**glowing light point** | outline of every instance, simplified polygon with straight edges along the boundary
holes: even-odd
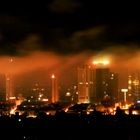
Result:
[[[55,77],[55,75],[53,73],[51,77],[53,80]]]
[[[72,93],[68,92],[67,91],[66,96],[71,96],[71,94]]]
[[[13,62],[13,59],[11,57],[10,62]]]
[[[103,62],[104,66],[105,65],[109,64],[109,62],[110,61],[106,60],[104,61]]]
[[[96,65],[100,64],[107,65],[110,63],[108,60],[101,60],[97,61],[93,61],[93,64]]]
[[[128,89],[121,89],[121,90],[124,94],[124,101],[126,104],[126,94],[128,91]]]
[[[122,92],[128,92],[128,89],[121,89]]]

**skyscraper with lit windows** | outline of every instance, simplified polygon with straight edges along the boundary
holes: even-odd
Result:
[[[52,80],[52,88],[51,101],[53,103],[58,102],[59,98],[58,91],[57,79],[55,75],[54,74],[51,76]]]
[[[97,102],[98,102],[102,101],[105,96],[109,96],[109,74],[110,72],[109,68],[96,68],[96,79],[95,77],[96,81],[96,98]]]
[[[12,75],[8,74],[6,74],[6,100],[8,100],[12,97],[14,97],[13,84],[13,80]]]
[[[87,65],[82,65],[84,66],[79,66],[78,69],[78,102],[81,103],[86,103],[93,102],[95,99],[95,87],[94,83],[95,85],[94,80],[94,72],[91,66]]]
[[[95,85],[96,93],[96,100],[98,103],[102,101],[105,98],[103,97],[107,97],[108,96],[112,101],[117,102],[119,97],[118,94],[118,74],[110,71],[111,70],[107,67],[103,67],[105,66],[101,67],[97,67],[96,70],[95,79],[96,87]]]
[[[108,68],[109,62],[108,60],[100,60],[98,61],[93,61],[95,72],[95,86],[96,98],[96,102],[99,103],[107,97],[113,101],[117,101],[118,99],[118,74],[116,73],[111,72],[109,66]]]
[[[118,102],[119,100],[119,89],[118,91],[119,87],[119,77],[118,73],[110,72],[109,77],[109,93],[110,97],[113,101]]]
[[[118,74],[116,73],[111,72],[109,66],[108,68],[109,61],[96,61],[92,63],[94,64],[92,65],[84,65],[80,67],[78,67],[78,99],[80,103],[88,102],[93,103],[100,103],[105,97],[109,97],[112,101],[118,101]]]
[[[138,72],[133,72],[135,73],[131,73],[128,77],[128,93],[127,98],[128,98],[130,102],[134,102],[139,99],[140,99],[140,73]]]
[[[6,101],[6,85],[5,82],[6,84],[6,79],[4,74],[0,74],[0,101]]]

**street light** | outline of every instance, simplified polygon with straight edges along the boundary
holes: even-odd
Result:
[[[126,94],[128,91],[128,89],[121,89],[121,92],[125,93],[124,94],[124,103],[126,103]]]

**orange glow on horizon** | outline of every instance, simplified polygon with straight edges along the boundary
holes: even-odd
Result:
[[[17,57],[19,56],[15,56],[11,58],[11,56],[0,56],[0,61],[1,69],[0,74],[13,74],[14,79],[16,83],[23,85],[27,85],[26,84],[28,80],[29,85],[34,80],[38,80],[39,82],[43,81],[43,84],[46,84],[46,80],[48,83],[48,79],[60,77],[59,80],[64,83],[68,86],[76,79],[77,73],[76,69],[78,65],[88,64],[96,67],[101,66],[105,67],[109,65],[110,70],[119,74],[119,80],[120,88],[127,87],[128,82],[127,79],[127,75],[136,70],[140,71],[140,63],[138,63],[140,59],[140,51],[135,52],[131,52],[131,53],[121,50],[118,51],[114,49],[116,51],[112,51],[111,50],[110,55],[103,51],[99,53],[94,52],[85,52],[77,54],[66,55],[62,55],[56,54],[52,52],[44,52],[38,51],[31,53],[28,55]],[[57,75],[52,76],[52,73],[54,73]],[[111,59],[111,63],[110,65],[110,61]],[[94,60],[93,58],[94,55]],[[25,76],[28,75],[30,76]]]

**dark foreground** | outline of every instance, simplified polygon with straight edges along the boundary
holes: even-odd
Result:
[[[55,116],[47,116],[42,114],[36,118],[27,118],[20,116],[11,116],[13,117],[1,116],[0,119],[0,140],[5,140],[9,139],[14,140],[54,140],[78,140],[82,139],[89,140],[98,140],[102,139],[113,140],[115,139],[120,140],[129,140],[140,139],[140,116],[138,115],[124,115],[120,116],[114,115],[86,115],[62,114],[58,114]]]

